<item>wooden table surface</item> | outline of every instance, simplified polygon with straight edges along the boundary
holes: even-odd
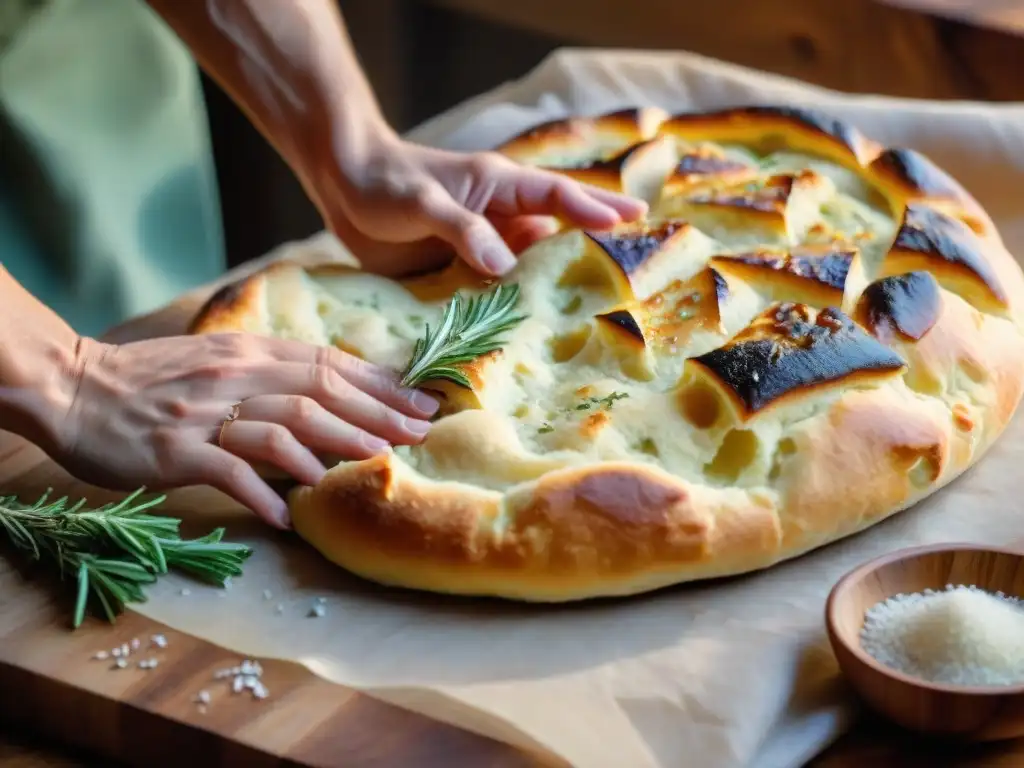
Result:
[[[418,4],[446,9],[500,26],[538,35],[557,45],[688,51],[846,92],[935,99],[1023,100],[1024,90],[1024,5],[1017,0],[721,0],[707,3],[676,0],[557,0],[417,0]],[[458,62],[451,72],[454,78],[470,63]],[[401,4],[407,0],[391,0],[383,5]]]

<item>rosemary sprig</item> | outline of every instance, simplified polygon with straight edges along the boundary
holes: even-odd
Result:
[[[402,385],[414,387],[430,379],[444,379],[466,387],[472,386],[464,373],[455,366],[472,360],[501,347],[505,343],[498,336],[524,320],[526,316],[513,314],[521,294],[518,284],[499,284],[489,292],[466,300],[457,293],[445,308],[441,321],[434,330],[427,324],[423,336],[417,340],[410,362],[402,378]]]
[[[223,527],[195,540],[182,539],[179,533],[180,520],[146,513],[164,501],[165,495],[144,501],[140,497],[145,489],[138,489],[119,502],[88,510],[84,499],[71,504],[66,496],[51,501],[49,490],[33,504],[22,503],[14,496],[0,497],[0,524],[14,545],[36,560],[47,558],[55,562],[62,577],[73,572],[77,579],[77,594],[72,622],[75,629],[82,623],[91,596],[111,623],[128,603],[146,602],[144,588],[175,567],[207,582],[223,586],[229,577],[241,575],[241,565],[253,552],[247,545],[222,542]]]

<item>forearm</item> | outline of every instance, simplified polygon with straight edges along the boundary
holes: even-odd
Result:
[[[389,130],[356,57],[335,0],[288,0],[284,2],[261,0],[147,0],[192,51],[199,63],[226,91],[293,169],[318,166],[316,154],[333,152],[336,163],[356,162],[366,152],[366,144]]]
[[[62,319],[29,293],[0,265],[0,428],[20,435],[48,451],[52,449],[58,439],[62,416],[74,396],[75,366],[81,338]]]

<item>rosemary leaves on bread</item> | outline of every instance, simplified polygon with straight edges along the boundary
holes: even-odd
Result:
[[[521,291],[517,284],[498,284],[489,292],[467,299],[455,294],[445,309],[438,325],[434,329],[427,323],[423,336],[417,340],[412,356],[401,382],[404,386],[415,387],[428,380],[444,379],[468,388],[472,385],[458,366],[502,347],[505,341],[499,336],[524,320],[526,316],[515,314]]]

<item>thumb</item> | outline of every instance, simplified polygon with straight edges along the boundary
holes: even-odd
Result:
[[[485,216],[475,213],[458,203],[440,185],[419,196],[418,207],[424,228],[432,235],[450,244],[457,255],[477,271],[496,276],[503,275],[516,265],[516,259],[512,251],[501,235]]]

